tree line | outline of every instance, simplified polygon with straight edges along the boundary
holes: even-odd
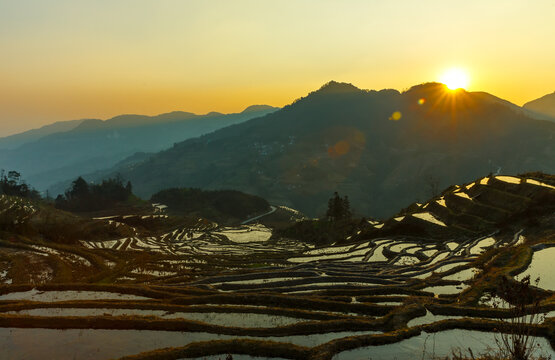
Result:
[[[13,196],[17,196],[35,199],[40,199],[41,197],[38,191],[34,189],[25,182],[22,178],[20,173],[14,170],[6,172],[3,168],[0,172],[0,194],[3,194]]]
[[[66,190],[64,195],[60,194],[55,200],[55,206],[60,209],[71,211],[83,212],[88,211],[96,211],[108,208],[120,202],[125,202],[132,194],[132,184],[128,181],[124,186],[123,181],[120,177],[116,176],[115,178],[104,179],[100,184],[88,184],[81,176],[73,181],[70,187]]]
[[[54,204],[57,208],[70,211],[95,211],[108,208],[118,203],[127,201],[132,194],[132,184],[128,181],[125,185],[122,179],[118,175],[117,177],[106,179],[98,184],[88,184],[82,177],[78,177],[64,193],[60,195],[54,200]],[[42,200],[41,194],[23,180],[21,173],[13,170],[7,171],[1,168],[0,173],[0,195],[17,196],[37,200]],[[52,202],[47,191],[46,202]]]

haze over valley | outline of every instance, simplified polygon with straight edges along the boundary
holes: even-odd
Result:
[[[42,162],[48,154],[47,147],[53,136],[18,150],[36,173],[39,164],[55,164],[54,158],[69,162],[60,152],[75,153],[77,165],[29,176],[29,180],[39,177],[38,184],[50,184],[55,186],[41,186],[54,197],[64,192],[76,175],[84,175],[87,180],[96,182],[118,175],[132,182],[136,193],[146,199],[156,192],[171,187],[198,187],[206,189],[234,189],[261,196],[273,202],[293,207],[313,217],[324,215],[327,197],[336,190],[351,196],[354,209],[359,213],[375,217],[390,216],[400,209],[434,195],[442,188],[489,174],[515,174],[533,171],[554,172],[555,122],[535,116],[524,109],[484,92],[453,91],[438,83],[417,85],[402,93],[395,90],[367,91],[349,84],[332,81],[280,110],[264,108],[263,113],[251,112],[239,119],[254,118],[198,137],[190,136],[186,127],[181,134],[172,128],[145,127],[142,134],[132,128],[124,131],[109,125],[107,130],[84,131],[87,121],[65,136],[75,143],[66,142],[48,163]],[[138,147],[145,151],[157,148],[156,138],[171,148],[157,153],[135,154],[130,157],[116,156],[115,147],[130,153]],[[110,158],[103,162],[94,158],[91,148]],[[82,137],[77,136],[82,131],[89,139],[85,145]],[[124,133],[139,133],[126,141]],[[179,137],[190,140],[179,142],[170,141]],[[72,149],[72,144],[78,144],[83,150]],[[13,162],[26,163],[20,158],[14,157]],[[123,133],[115,139],[113,133]]]

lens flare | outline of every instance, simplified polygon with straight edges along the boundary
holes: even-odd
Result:
[[[390,116],[389,120],[396,121],[400,120],[402,116],[402,113],[400,111],[396,111]]]

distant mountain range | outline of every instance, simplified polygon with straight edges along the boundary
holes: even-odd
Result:
[[[156,152],[167,148],[180,141],[205,134],[227,126],[272,113],[279,108],[263,105],[254,105],[240,113],[232,114],[210,113],[203,116],[185,112],[173,112],[156,116],[128,115],[121,115],[105,121],[93,119],[56,123],[39,129],[0,139],[0,168],[19,171],[29,183],[42,190],[60,181],[113,166],[122,160],[138,152]]]
[[[541,116],[546,119],[555,121],[555,91],[554,93],[546,95],[538,99],[529,102],[523,105],[523,108],[533,112]]]
[[[118,173],[133,183],[135,193],[146,198],[162,189],[173,187],[196,187],[206,189],[234,189],[261,196],[273,203],[294,207],[311,216],[319,216],[325,212],[328,198],[336,191],[349,197],[354,210],[360,214],[385,217],[413,202],[425,199],[449,184],[466,182],[489,173],[513,174],[530,171],[555,172],[555,123],[536,119],[522,108],[489,94],[448,90],[443,84],[431,83],[415,86],[402,93],[395,90],[367,91],[345,83],[330,82],[318,90],[273,113],[205,135],[178,143],[171,148],[155,154],[136,157],[108,170],[89,176],[90,181]]]
[[[551,116],[547,114],[540,112],[535,111],[529,108],[525,108],[526,104],[522,107],[503,99],[497,97],[491,94],[484,92],[472,92],[472,94],[481,99],[485,101],[489,101],[507,106],[515,112],[520,113],[524,115],[533,119],[540,120],[544,120],[555,121],[555,116]]]
[[[14,149],[26,143],[32,142],[44,137],[55,133],[68,131],[73,129],[86,120],[86,119],[77,120],[62,121],[47,125],[37,129],[30,130],[9,136],[0,138],[0,150],[9,149]]]

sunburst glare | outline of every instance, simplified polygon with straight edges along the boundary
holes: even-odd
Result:
[[[458,68],[452,68],[445,71],[440,78],[440,82],[446,85],[450,90],[454,90],[467,87],[469,82],[469,78],[468,74],[464,69]]]

